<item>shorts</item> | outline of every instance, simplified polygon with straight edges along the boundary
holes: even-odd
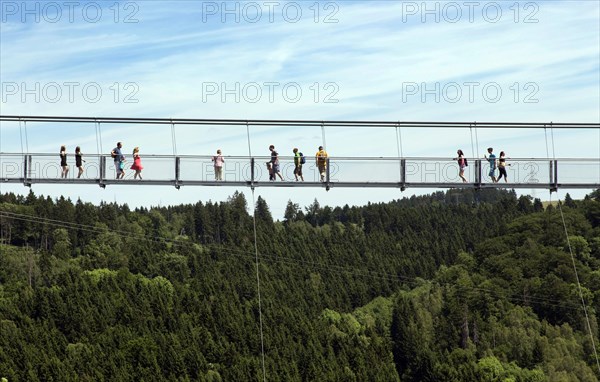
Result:
[[[273,172],[276,173],[280,172],[280,165],[278,164],[274,164],[273,167]]]
[[[302,165],[297,165],[294,170],[294,175],[302,176]]]
[[[326,164],[324,163],[318,163],[318,167],[319,173],[324,174],[326,173]]]
[[[494,177],[495,175],[495,168],[491,168],[488,175],[491,177]]]

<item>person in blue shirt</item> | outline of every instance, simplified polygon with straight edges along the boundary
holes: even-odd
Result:
[[[496,162],[496,157],[493,153],[493,149],[494,148],[490,147],[487,149],[489,156],[484,156],[489,163],[490,168],[489,173],[489,175],[494,183],[498,181],[497,180],[495,176]]]
[[[121,151],[122,146],[122,142],[117,142],[117,147],[116,147],[112,150],[111,155],[113,158],[115,166],[116,172],[116,179],[123,179],[125,174],[124,170],[124,166],[125,158]]]

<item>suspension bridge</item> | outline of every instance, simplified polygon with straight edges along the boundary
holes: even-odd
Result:
[[[553,130],[558,129],[594,129],[600,132],[600,123],[450,122],[339,121],[291,120],[178,119],[142,118],[109,118],[0,115],[0,123],[18,123],[21,140],[21,152],[0,153],[0,183],[18,183],[28,186],[39,184],[97,185],[101,187],[122,185],[135,186],[149,185],[188,186],[282,187],[361,188],[398,188],[402,190],[409,188],[500,188],[547,189],[554,191],[561,189],[600,189],[600,158],[557,158],[549,155],[547,131],[551,133],[551,142],[554,147]],[[285,180],[270,181],[266,164],[271,157],[251,155],[250,129],[255,126],[292,127],[314,127],[321,128],[323,147],[327,128],[363,127],[396,129],[398,155],[394,157],[328,157],[325,176],[322,180],[315,159],[308,155],[303,166],[304,181],[294,181],[294,157],[279,156],[281,172]],[[472,146],[474,133],[477,140],[477,129],[543,129],[546,136],[547,158],[508,158],[508,182],[493,182],[488,175],[491,166],[485,158],[467,158],[469,165],[465,170],[466,183],[460,179],[456,160],[448,157],[406,157],[402,155],[401,132],[403,128],[443,128],[470,129]],[[133,171],[127,171],[124,179],[116,179],[115,163],[102,147],[102,125],[153,124],[170,126],[173,151],[173,155],[143,155],[143,179],[133,179]],[[71,170],[66,178],[61,177],[61,168],[58,153],[30,153],[28,147],[27,124],[49,124],[82,123],[95,126],[98,153],[85,155],[84,173],[79,178],[71,155]],[[243,126],[247,131],[249,156],[224,156],[223,181],[216,181],[211,155],[177,155],[175,127],[179,125]]]

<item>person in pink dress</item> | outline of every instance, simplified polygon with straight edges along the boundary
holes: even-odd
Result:
[[[141,172],[143,168],[141,164],[141,158],[139,154],[139,147],[135,147],[133,150],[133,155],[132,153],[133,159],[134,161],[132,167],[131,165],[131,169],[136,171],[134,175],[134,179],[136,179],[139,175],[139,179],[142,180]]]

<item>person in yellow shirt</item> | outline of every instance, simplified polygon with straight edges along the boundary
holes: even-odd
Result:
[[[316,154],[315,159],[316,157],[316,164],[318,168],[320,174],[320,178],[321,182],[325,182],[326,171],[328,154],[327,153],[324,149],[323,146],[319,146],[319,150]]]

